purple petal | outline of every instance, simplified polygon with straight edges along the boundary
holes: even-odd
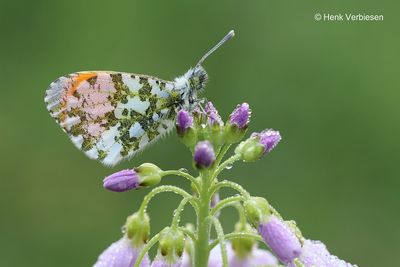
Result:
[[[259,249],[253,249],[248,255],[242,258],[241,258],[236,255],[231,256],[228,261],[230,267],[242,267],[257,266],[276,265],[278,264],[278,260],[269,252],[265,250]]]
[[[123,170],[110,175],[103,180],[103,187],[109,190],[116,192],[121,192],[133,189],[136,189],[140,187],[139,177],[135,171],[130,169],[126,169],[128,170]]]
[[[209,141],[201,141],[196,145],[194,155],[194,160],[196,164],[196,166],[201,167],[208,167],[212,165],[212,164],[215,160],[215,154],[212,146]]]
[[[132,267],[136,260],[140,252],[140,248],[136,248],[132,247],[131,242],[127,237],[123,237],[118,241],[110,245],[99,257],[97,261],[92,267]],[[150,261],[148,255],[146,254],[141,263],[140,267],[150,267]]]
[[[211,251],[209,257],[208,267],[219,267],[223,266],[222,256],[221,253],[221,249],[220,245],[216,245]],[[226,247],[228,260],[228,266],[230,266],[229,261],[229,260],[233,255],[233,250],[230,244],[231,243],[226,243]]]
[[[230,119],[230,123],[236,125],[237,127],[241,129],[247,126],[248,125],[251,112],[248,104],[247,103],[243,103],[239,105],[238,105],[232,113],[231,112]]]
[[[330,254],[326,247],[322,242],[318,241],[306,240],[303,245],[300,257],[299,258],[302,263],[307,267],[315,266],[334,267],[351,267],[355,266],[340,259]],[[293,263],[291,266],[292,267],[296,266]]]
[[[181,267],[182,261],[181,259],[180,259],[174,263],[168,263],[162,256],[158,255],[157,255],[153,262],[152,261],[151,267]]]
[[[266,223],[260,223],[259,228],[259,232],[267,244],[274,253],[283,263],[287,264],[300,255],[301,250],[301,246],[299,241],[287,224],[279,219],[272,215]]]
[[[269,152],[280,142],[281,138],[279,131],[275,131],[271,129],[266,129],[268,130],[265,130],[260,133],[254,133],[250,136],[253,138],[259,138],[259,143],[264,146],[264,153],[268,153]]]
[[[269,252],[265,250],[254,247],[252,251],[246,256],[242,258],[238,257],[232,247],[230,242],[227,242],[226,244],[228,263],[228,267],[250,267],[255,266],[274,265],[278,264],[278,260]],[[208,267],[222,267],[222,257],[221,252],[220,245],[215,246],[210,253]]]
[[[193,118],[190,113],[184,110],[180,110],[177,114],[176,120],[176,124],[179,130],[182,132],[186,131],[189,128],[193,126]]]
[[[207,102],[205,106],[205,111],[208,117],[208,122],[210,125],[219,124],[217,125],[221,125],[223,124],[222,120],[217,111],[212,103],[213,102]]]
[[[191,258],[191,257],[187,251],[185,250],[182,256],[182,262],[180,266],[181,267],[192,267]]]

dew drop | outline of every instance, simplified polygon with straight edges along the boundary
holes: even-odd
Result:
[[[229,170],[233,168],[233,165],[229,165],[224,168],[228,170]]]

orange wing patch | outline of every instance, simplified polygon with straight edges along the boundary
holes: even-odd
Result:
[[[68,91],[67,95],[69,96],[73,95],[76,90],[77,89],[81,82],[86,81],[89,79],[94,77],[98,75],[95,73],[89,72],[87,73],[77,73],[77,77],[75,78],[74,79],[73,83],[71,87]]]

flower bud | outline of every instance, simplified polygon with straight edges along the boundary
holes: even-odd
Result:
[[[232,240],[232,247],[236,254],[239,258],[243,258],[247,256],[252,251],[253,247],[255,244],[255,240],[251,238],[248,238],[245,237],[241,238],[237,238]],[[238,222],[235,226],[235,232],[241,232],[254,233],[252,228],[249,224],[245,224]]]
[[[288,225],[283,221],[278,218],[274,215],[272,215],[265,221],[260,223],[258,227],[259,233],[263,238],[272,251],[283,263],[288,264],[296,258],[300,256],[301,250],[301,245],[298,239]]]
[[[140,181],[140,185],[143,186],[152,186],[158,184],[161,180],[161,174],[162,170],[157,166],[151,163],[144,163],[139,166],[140,167],[135,168],[135,171],[138,173]]]
[[[191,114],[187,111],[183,110],[179,110],[176,117],[176,126],[178,130],[179,133],[183,133],[190,128],[193,127],[193,118]]]
[[[218,192],[216,192],[212,197],[210,203],[210,208],[214,208],[218,203],[220,201],[220,197]],[[220,215],[220,211],[219,211],[214,215],[218,218]]]
[[[264,148],[264,152],[262,153],[267,153],[269,152],[280,142],[281,138],[279,131],[275,131],[271,129],[266,129],[268,130],[265,130],[260,133],[253,133],[251,137],[251,138],[255,138]]]
[[[216,109],[212,103],[213,102],[207,102],[205,106],[205,111],[208,118],[208,123],[210,126],[214,125],[218,125],[222,126],[223,124],[222,120]]]
[[[148,241],[150,233],[150,219],[147,213],[135,212],[135,213],[128,217],[126,223],[124,227],[124,230],[128,238],[132,240],[132,244],[136,246],[138,246],[142,245]]]
[[[197,144],[195,148],[194,155],[194,161],[197,168],[206,168],[211,166],[214,162],[216,158],[215,155],[214,150],[212,146],[209,141],[205,140],[207,141],[202,141]]]
[[[229,121],[231,124],[236,126],[237,128],[242,129],[247,128],[249,121],[251,113],[251,111],[248,104],[247,103],[243,103],[239,105],[238,105],[232,113],[231,113]]]
[[[192,115],[187,111],[183,110],[181,110],[177,113],[176,122],[176,127],[178,135],[180,139],[187,147],[192,148],[195,144],[197,140],[197,131],[193,128],[194,123],[194,119]]]
[[[216,204],[220,201],[220,197],[218,192],[214,193],[214,194],[211,199],[210,206],[211,208],[215,207]]]
[[[183,232],[179,229],[175,229],[170,227],[167,227],[160,232],[159,249],[160,258],[164,261],[169,264],[175,264],[180,261],[184,250],[185,244],[185,236]]]
[[[110,175],[103,180],[103,187],[109,190],[116,192],[122,192],[127,191],[132,189],[136,189],[140,188],[140,183],[138,174],[133,170],[129,169],[127,170],[123,170]]]
[[[243,161],[250,162],[255,161],[262,157],[264,154],[268,153],[278,144],[281,139],[281,137],[278,131],[270,130],[266,130],[260,133],[253,133],[250,138],[239,144],[235,150],[235,153],[240,154]]]
[[[245,210],[245,212],[248,220],[254,227],[258,227],[259,223],[267,219],[268,216],[270,216],[271,212],[269,208],[269,204],[267,200],[265,198],[257,197],[249,197],[251,198],[247,200],[243,203]]]
[[[134,169],[130,169],[119,171],[104,178],[103,183],[103,187],[111,191],[118,192],[122,192],[127,191],[133,189],[138,189],[142,187],[155,185],[159,183],[161,179],[161,169],[155,165],[150,163],[145,163]]]
[[[243,137],[247,129],[251,112],[251,111],[248,104],[247,103],[243,103],[239,105],[235,108],[235,109],[231,114],[227,125],[225,131],[225,141],[228,143],[235,143],[241,140]]]

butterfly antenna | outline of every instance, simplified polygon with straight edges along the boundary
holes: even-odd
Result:
[[[199,61],[196,65],[197,66],[201,65],[209,55],[210,55],[220,47],[226,42],[230,40],[235,34],[233,30],[231,30],[222,40],[205,54]]]

